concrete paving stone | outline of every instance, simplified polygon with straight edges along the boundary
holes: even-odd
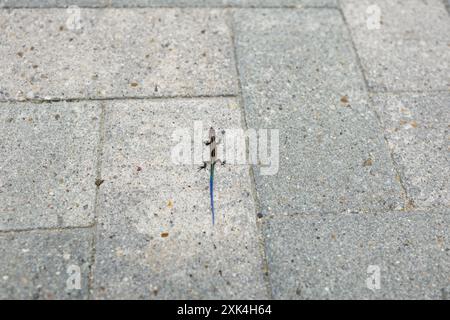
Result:
[[[236,6],[246,6],[257,7],[261,6],[261,7],[265,6],[269,7],[273,6],[274,7],[282,7],[286,6],[293,7],[291,6],[302,7],[338,7],[337,0],[229,0],[229,3]]]
[[[401,208],[403,204],[401,187],[396,176],[378,120],[368,104],[362,76],[357,66],[355,54],[352,50],[351,42],[343,21],[337,10],[237,10],[234,16],[238,62],[241,75],[247,122],[250,128],[280,128],[280,168],[278,174],[270,176],[261,175],[257,167],[255,171],[257,192],[264,212],[273,213],[295,213],[392,210]]]
[[[0,8],[4,7],[5,8],[46,8],[67,7],[71,6],[88,7],[104,7],[108,5],[111,0],[0,0]]]
[[[111,0],[112,6],[185,6],[219,6],[253,7],[274,7],[311,6],[316,7],[337,6],[336,0],[193,0],[133,0],[129,1],[123,0]]]
[[[234,6],[249,7],[272,6],[276,7],[289,6],[310,6],[319,7],[330,6],[337,7],[337,0],[0,0],[0,7],[10,8],[25,7],[45,7],[49,8],[56,7],[66,7],[75,5],[81,7],[105,7],[109,6],[116,7],[169,7],[173,6],[184,7],[219,7]]]
[[[411,93],[403,94],[380,94],[373,96],[374,107],[378,110],[385,128],[385,134],[396,163],[399,168],[408,196],[413,200],[415,206],[420,208],[435,207],[450,207],[450,184],[449,180],[450,172],[450,136],[449,132],[450,120],[449,108],[450,104],[450,93],[431,93],[425,94]]]
[[[278,216],[266,221],[263,228],[266,239],[266,250],[274,299],[445,299],[450,285],[450,250],[449,231],[450,215],[446,212],[396,212],[388,212],[380,215],[343,214],[339,215]],[[380,274],[379,290],[372,286],[373,290],[368,288],[367,282],[375,277],[377,266]]]
[[[215,197],[216,225],[212,225],[209,198],[209,171],[198,172],[196,165],[173,165],[168,146],[173,146],[172,134],[176,128],[189,128],[192,134],[193,121],[202,120],[206,140],[207,128],[212,125],[216,128],[241,128],[240,110],[236,99],[176,99],[153,101],[116,101],[107,106],[106,133],[102,173],[104,181],[99,198],[98,236],[96,247],[96,261],[94,270],[94,297],[99,299],[108,298],[184,299],[189,298],[209,299],[218,298],[266,298],[266,291],[262,275],[262,266],[248,166],[227,165],[218,167],[215,176]]]
[[[450,39],[450,19],[441,0],[422,1],[418,0],[398,1],[379,0],[343,0],[341,3],[343,11],[350,28],[370,88],[374,91],[419,90],[448,90],[450,83],[450,51],[448,47]]]
[[[196,9],[80,9],[79,21],[76,12],[59,9],[0,10],[1,43],[0,52],[0,99],[57,98],[83,98],[167,96],[182,95],[222,95],[235,94],[237,90],[231,36],[225,20],[225,12],[218,10]]]
[[[0,253],[2,258],[0,262],[0,299],[44,299],[48,300],[59,299],[86,299],[88,294],[89,259],[91,254],[90,245],[92,238],[92,231],[85,229],[52,231],[37,231],[0,234]]]
[[[92,224],[95,194],[96,167],[99,138],[100,107],[98,102],[88,102],[33,104],[34,103],[0,103],[0,230],[39,228],[39,227],[86,226]]]

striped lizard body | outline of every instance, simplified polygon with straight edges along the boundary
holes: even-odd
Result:
[[[212,215],[212,223],[214,226],[215,222],[214,197],[214,174],[215,164],[218,162],[223,165],[226,162],[217,159],[217,143],[215,130],[211,127],[209,130],[209,140],[205,144],[210,146],[210,161],[204,162],[202,166],[198,170],[206,169],[208,162],[210,165],[210,183],[209,187],[210,191],[210,203]]]

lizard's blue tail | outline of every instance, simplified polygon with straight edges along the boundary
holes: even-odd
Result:
[[[210,199],[212,214],[212,222],[213,226],[215,222],[214,202],[214,195],[213,191],[214,181],[214,164],[211,164],[210,177]]]

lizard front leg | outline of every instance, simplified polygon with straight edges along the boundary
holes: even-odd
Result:
[[[208,161],[204,161],[202,167],[201,165],[198,169],[198,171],[200,171],[207,168],[207,167],[210,162]]]
[[[226,161],[223,161],[219,159],[216,159],[215,163],[214,161],[214,165],[217,163],[221,164],[222,166],[226,164]]]
[[[215,142],[216,141],[216,137],[215,136],[211,136],[209,139],[209,140],[204,141],[204,143],[207,147],[208,146]]]

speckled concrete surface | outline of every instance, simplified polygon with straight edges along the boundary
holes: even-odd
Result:
[[[448,14],[441,0],[424,1],[416,0],[401,1],[379,0],[341,0],[342,7],[346,20],[349,24],[370,88],[375,91],[414,90],[448,90],[450,83],[450,51],[448,45],[450,38],[450,26]],[[367,10],[368,6],[375,6],[373,11],[369,11],[374,21],[373,28],[366,27],[370,24]],[[380,22],[377,27],[376,19]]]
[[[84,229],[79,230],[53,231],[33,231],[4,234],[0,234],[0,252],[1,256],[0,265],[0,299],[6,299],[84,299],[88,298],[90,255],[90,248],[92,236],[92,231]],[[77,272],[76,277],[72,282],[70,276]]]
[[[0,231],[36,228],[89,226],[93,224],[94,211],[96,168],[99,139],[99,129],[101,108],[98,102],[87,101],[78,103],[57,102],[45,104],[21,103],[0,103],[0,160]]]
[[[96,254],[94,295],[98,298],[122,297],[127,298],[267,298],[261,271],[262,267],[255,222],[256,218],[247,166],[239,166],[218,168],[216,174],[216,224],[212,226],[208,192],[208,174],[198,173],[196,167],[172,164],[167,144],[171,139],[173,128],[189,128],[191,122],[201,117],[207,127],[228,128],[240,126],[240,111],[235,99],[206,99],[202,100],[172,100],[157,102],[126,101],[114,103],[108,106],[105,126],[106,132],[102,172],[102,177],[105,181],[101,191],[99,207],[99,224]]]
[[[377,117],[368,105],[361,73],[357,68],[355,55],[351,48],[351,42],[343,21],[337,10],[249,10],[236,10],[236,43],[248,125],[253,128],[266,127],[283,128],[280,144],[280,170],[277,175],[269,176],[259,175],[256,169],[256,186],[262,206],[263,214],[355,211],[362,212],[402,208],[402,190],[395,178],[395,172],[386,146],[381,134]],[[274,55],[272,46],[283,48],[282,52]],[[371,166],[365,165],[370,158]],[[347,102],[340,101],[345,97]]]
[[[231,7],[229,6],[238,7],[300,7],[304,6],[317,7],[337,7],[337,0],[0,0],[0,7],[12,8],[23,7],[66,7],[75,5],[81,7]]]
[[[275,217],[267,221],[264,228],[267,246],[267,255],[271,276],[274,298],[283,299],[442,299],[446,297],[448,286],[448,271],[450,267],[450,243],[448,238],[450,217],[447,211],[433,213],[429,212],[387,212],[376,215],[344,214],[338,215],[330,214],[289,217]],[[369,289],[366,280],[371,276],[369,266],[379,266],[380,283],[379,288]]]
[[[34,10],[0,10],[1,35],[0,62],[0,99],[14,99],[97,98],[130,96],[137,97],[235,94],[237,90],[230,33],[222,11],[199,9],[151,9],[130,10],[108,9],[80,9],[78,19],[75,12],[62,9],[38,9]]]
[[[450,93],[438,93],[382,94],[376,95],[373,99],[373,104],[380,114],[387,139],[395,161],[398,167],[412,206],[420,208],[441,207],[450,208],[450,154],[449,143],[450,133],[449,129],[450,119]]]
[[[450,298],[449,196],[449,43],[450,19],[443,0],[192,0],[0,0],[0,231],[0,299],[446,299]],[[221,144],[217,155],[228,164],[216,167],[214,193],[216,220],[212,225],[209,192],[209,171],[198,171],[202,154],[210,157],[204,144],[210,126],[215,127]],[[259,151],[237,164],[225,154],[236,141],[228,140],[234,129],[248,134],[247,149]],[[266,148],[279,162],[270,176],[263,170],[265,146],[262,129],[278,129],[280,139]]]

